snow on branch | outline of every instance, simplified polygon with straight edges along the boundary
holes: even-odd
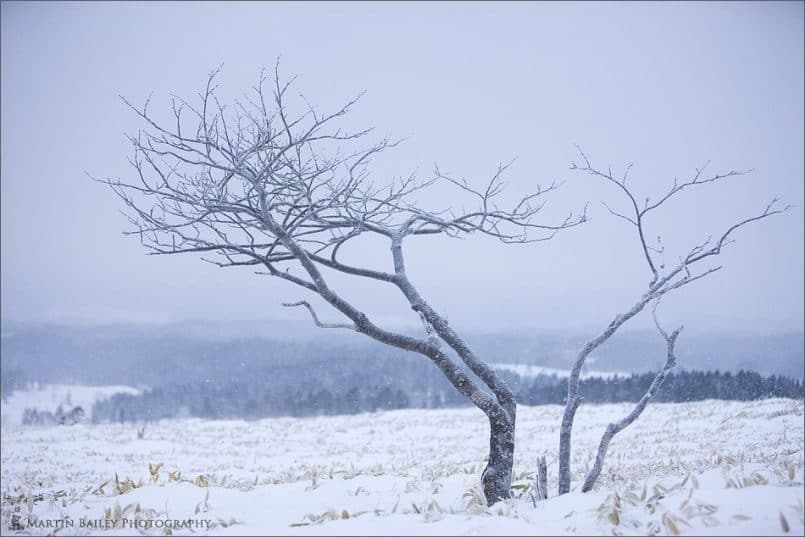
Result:
[[[629,174],[633,165],[628,163],[622,176],[616,178],[610,167],[605,171],[594,167],[585,153],[576,145],[583,164],[571,163],[570,169],[584,172],[615,185],[627,200],[629,208],[628,214],[614,210],[607,203],[602,202],[609,213],[635,226],[644,257],[652,273],[651,286],[662,278],[661,270],[652,254],[663,250],[648,244],[644,219],[648,213],[658,209],[669,200],[687,188],[718,182],[733,177],[748,174],[753,170],[732,170],[728,172],[709,175],[704,173],[709,163],[695,170],[693,177],[685,181],[674,178],[670,189],[653,202],[647,195],[641,202],[628,183]],[[710,238],[703,244],[692,249],[675,271],[685,270],[698,261],[719,253],[724,245],[728,244],[730,235],[739,228],[747,224],[788,210],[790,206],[778,207],[778,198],[773,198],[761,213],[738,222],[730,227],[715,244],[710,245]]]
[[[327,323],[321,322],[312,306],[306,301],[302,300],[294,303],[281,303],[285,307],[296,307],[303,306],[308,310],[316,326],[322,328],[340,328],[344,329],[357,330],[356,325],[348,323]]]
[[[682,329],[681,326],[669,334],[661,327],[656,315],[656,310],[660,300],[656,300],[652,312],[655,324],[666,343],[666,361],[664,365],[655,377],[651,385],[628,415],[617,422],[610,423],[600,441],[596,458],[593,466],[586,477],[581,490],[586,493],[591,490],[601,473],[609,445],[613,437],[631,424],[639,417],[656,394],[666,379],[671,370],[676,365],[676,358],[674,350],[676,340]]]

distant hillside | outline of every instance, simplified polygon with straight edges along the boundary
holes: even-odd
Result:
[[[687,331],[678,339],[677,348],[680,368],[692,370],[755,371],[765,375],[780,375],[801,379],[805,373],[805,332],[761,335],[739,333],[721,333],[697,334]],[[592,334],[574,334],[554,332],[537,333],[524,335],[515,334],[476,335],[468,337],[476,350],[490,361],[528,364],[562,369],[570,367],[579,349]],[[656,370],[662,365],[665,357],[664,341],[653,331],[625,331],[617,333],[588,359],[587,365],[592,369],[603,371],[629,371],[642,372]]]
[[[293,370],[326,363],[334,376],[339,363],[356,362],[383,375],[403,364],[416,376],[430,371],[433,366],[422,357],[389,348],[348,332],[313,330],[301,322],[283,322],[275,326],[270,323],[186,323],[175,325],[113,325],[93,327],[4,323],[0,348],[4,381],[11,372],[28,380],[49,383],[71,383],[97,385],[125,384],[150,386],[213,379],[234,381],[286,370],[290,379],[303,373]],[[739,334],[683,335],[677,345],[680,369],[736,371],[741,369],[803,379],[803,333],[760,336]],[[584,338],[576,334],[537,333],[531,334],[470,335],[468,339],[481,355],[491,362],[532,365],[567,370]],[[624,332],[615,336],[590,359],[588,368],[602,372],[644,372],[658,369],[664,358],[663,340],[650,332]]]

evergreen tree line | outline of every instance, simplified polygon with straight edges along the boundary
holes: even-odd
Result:
[[[370,372],[359,368],[347,375],[341,370],[338,383],[315,381],[315,376],[301,383],[287,384],[267,383],[258,379],[214,382],[206,381],[160,386],[137,395],[119,394],[95,404],[92,410],[92,422],[136,422],[178,417],[194,417],[218,419],[256,419],[278,416],[306,416],[348,414],[406,408],[437,408],[466,406],[466,401],[448,384],[431,375],[402,377],[384,376],[378,386]],[[803,398],[803,385],[801,381],[781,376],[764,377],[755,372],[680,371],[670,374],[655,400],[663,402],[682,402],[708,399],[749,400],[772,397]],[[634,402],[640,399],[653,380],[654,372],[607,378],[594,377],[582,380],[582,392],[587,403]],[[566,394],[567,379],[544,375],[527,378],[505,371],[506,380],[514,390],[520,403],[528,405],[563,404]]]
[[[712,399],[746,401],[772,397],[795,398],[803,398],[803,385],[801,381],[776,375],[765,377],[757,373],[742,370],[737,373],[714,371],[681,371],[671,372],[653,400],[659,402],[685,402]],[[655,373],[636,373],[629,376],[618,376],[610,378],[595,377],[582,379],[581,388],[585,401],[595,403],[624,402],[636,402],[643,396],[655,377]],[[567,379],[536,377],[518,391],[520,402],[528,405],[551,404],[564,404],[567,391]]]
[[[305,416],[350,414],[412,407],[411,400],[401,389],[384,386],[379,388],[359,389],[356,385],[344,392],[333,392],[328,389],[307,385],[302,387],[295,393],[272,392],[265,384],[255,383],[231,382],[223,384],[192,384],[169,387],[159,387],[139,395],[118,394],[109,399],[97,402],[92,409],[93,422],[108,422],[146,421],[178,417],[196,417],[216,419],[257,419],[276,416]]]

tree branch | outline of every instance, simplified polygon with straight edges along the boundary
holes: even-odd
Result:
[[[601,439],[595,461],[582,486],[582,492],[587,492],[591,490],[598,479],[602,470],[609,444],[614,436],[633,423],[642,413],[661,387],[672,369],[676,363],[674,348],[676,340],[682,329],[681,326],[673,331],[670,335],[662,329],[656,315],[656,310],[659,304],[657,299],[652,310],[652,314],[656,327],[666,342],[667,355],[665,364],[657,374],[648,389],[628,415],[617,422],[610,423]]]
[[[322,328],[342,328],[357,331],[357,328],[355,324],[345,323],[324,323],[320,321],[314,309],[308,302],[304,300],[292,303],[281,303],[285,307],[293,307],[304,306],[309,312],[316,326]]]

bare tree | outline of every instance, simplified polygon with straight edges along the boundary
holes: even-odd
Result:
[[[195,103],[173,96],[170,121],[159,121],[148,109],[150,97],[141,108],[126,102],[145,123],[144,129],[130,139],[135,153],[130,161],[135,171],[135,180],[102,179],[125,204],[132,231],[153,254],[203,253],[214,257],[204,259],[222,267],[261,267],[260,272],[286,281],[318,296],[347,319],[333,323],[322,322],[311,304],[304,300],[284,305],[306,307],[318,327],[350,329],[390,346],[424,355],[440,369],[453,386],[487,416],[490,426],[489,459],[481,479],[489,505],[510,495],[516,409],[514,394],[496,372],[479,357],[423,297],[407,274],[403,246],[406,239],[424,235],[466,236],[477,232],[511,244],[551,239],[558,231],[583,223],[586,214],[571,215],[552,225],[534,220],[544,205],[543,196],[558,187],[555,183],[523,197],[504,208],[502,176],[508,165],[500,165],[485,187],[478,189],[437,169],[431,178],[421,181],[412,176],[376,184],[368,169],[372,158],[397,144],[387,138],[373,144],[361,145],[371,129],[351,131],[337,125],[358,99],[330,113],[321,113],[301,95],[296,112],[287,97],[291,81],[282,83],[276,66],[271,80],[263,73],[253,90],[228,106],[218,101],[215,70]],[[324,269],[397,287],[424,324],[425,337],[414,337],[380,327],[366,313],[329,284]],[[343,262],[343,246],[364,235],[379,235],[390,244],[391,272]],[[476,208],[465,210],[426,207],[416,198],[437,185],[449,187],[473,201]],[[441,344],[445,343],[459,357],[463,366]]]
[[[560,431],[558,493],[563,494],[570,491],[571,477],[570,471],[571,437],[575,414],[583,399],[579,388],[581,371],[587,357],[604,343],[624,324],[643,310],[649,303],[657,301],[668,293],[713,274],[723,267],[707,266],[707,262],[721,253],[723,248],[732,242],[732,234],[738,229],[746,225],[786,211],[790,206],[779,207],[776,197],[759,214],[739,221],[728,228],[715,239],[711,236],[699,244],[692,247],[669,268],[655,257],[664,253],[660,235],[656,235],[656,245],[647,239],[648,235],[645,223],[647,217],[682,191],[747,173],[749,171],[731,171],[727,173],[709,175],[705,174],[706,165],[696,171],[692,178],[686,181],[674,180],[670,189],[656,200],[647,197],[640,203],[629,182],[630,163],[620,177],[615,177],[610,169],[604,171],[594,168],[585,154],[579,149],[582,165],[572,163],[571,169],[587,173],[615,186],[626,200],[628,208],[626,212],[618,212],[604,204],[610,214],[630,224],[636,233],[642,253],[651,274],[647,287],[643,295],[627,310],[618,314],[600,334],[586,342],[578,354],[568,380],[568,393]],[[679,329],[669,335],[664,332],[657,321],[657,327],[667,342],[668,358],[664,368],[660,371],[646,394],[631,413],[623,420],[608,427],[602,439],[595,465],[585,481],[582,490],[589,491],[600,473],[609,442],[615,434],[633,422],[637,418],[659,388],[675,362],[673,350]]]

